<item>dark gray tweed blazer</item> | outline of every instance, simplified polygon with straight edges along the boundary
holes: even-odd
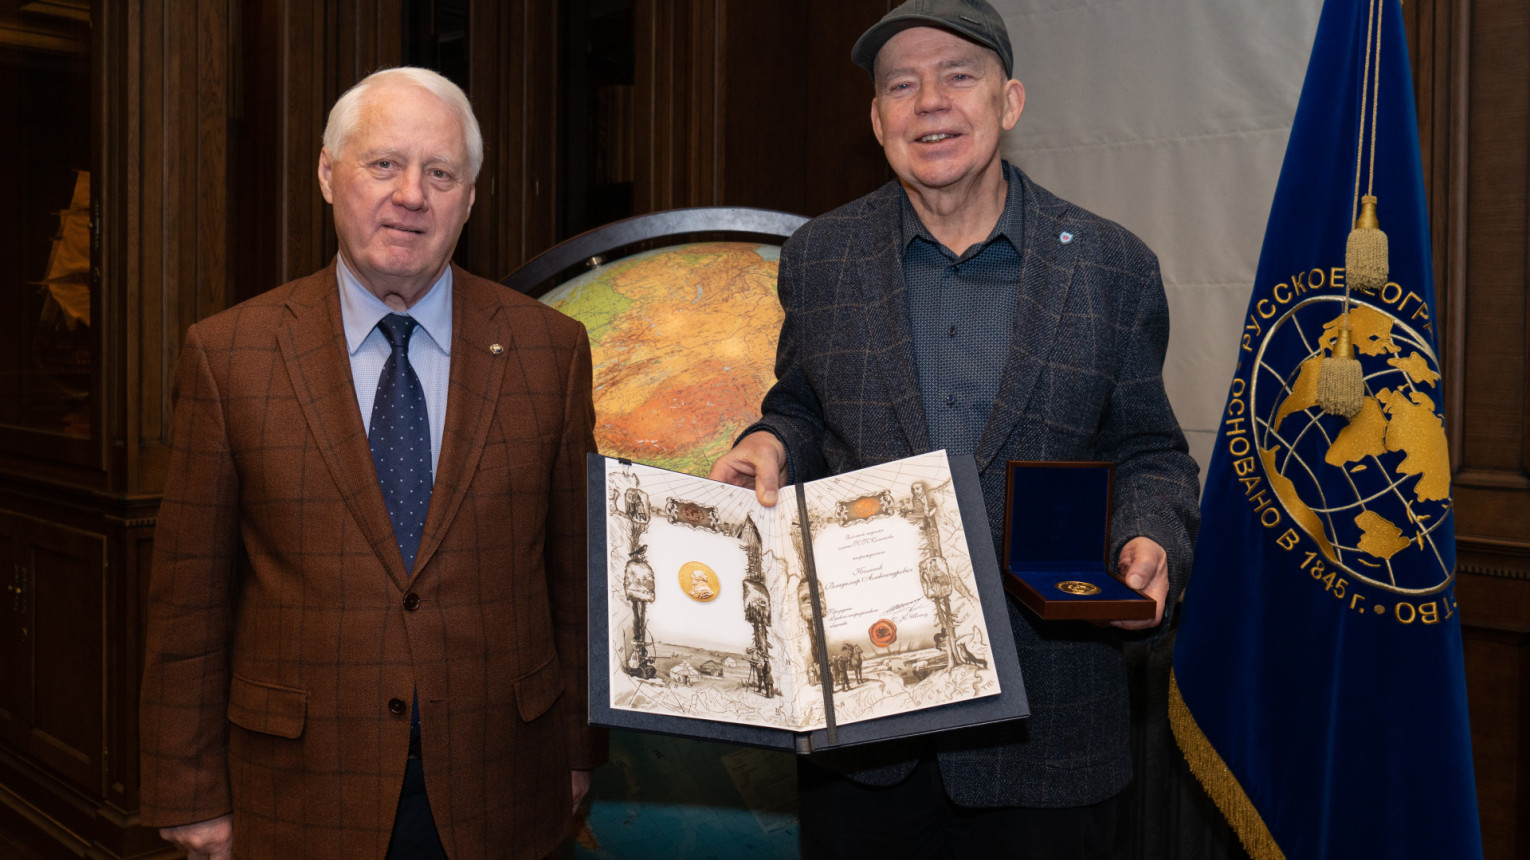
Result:
[[[1116,463],[1112,559],[1130,538],[1147,535],[1167,550],[1171,568],[1171,610],[1188,575],[1198,515],[1196,470],[1163,389],[1161,372],[1169,331],[1166,300],[1154,254],[1127,230],[1057,197],[1022,175],[1025,206],[1019,305],[1009,350],[993,357],[992,371],[1002,377],[993,413],[975,452],[995,543],[1001,540],[1007,460],[1108,460]],[[787,446],[791,481],[810,480],[926,452],[929,444],[915,362],[898,228],[900,186],[896,182],[803,225],[783,247],[778,288],[785,315],[778,351],[777,382],[763,401],[760,428],[774,431]],[[1032,710],[1027,721],[942,734],[936,741],[946,790],[959,805],[1059,807],[1094,803],[1117,793],[1130,779],[1127,684],[1119,631],[1076,622],[1040,623],[1011,602],[1010,615]],[[818,756],[815,760],[869,784],[892,784],[912,770],[917,743],[893,742]]]

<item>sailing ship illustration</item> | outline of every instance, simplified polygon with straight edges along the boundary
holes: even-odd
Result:
[[[40,368],[53,374],[56,382],[72,397],[84,397],[89,392],[83,380],[78,383],[67,376],[89,374],[91,353],[88,329],[91,317],[90,280],[91,250],[90,173],[77,170],[69,207],[58,212],[59,225],[51,245],[47,266],[42,279],[33,283],[40,288],[43,299],[40,319],[33,330],[33,354]]]
[[[44,288],[45,298],[41,321],[58,325],[69,331],[90,323],[89,273],[90,269],[90,176],[88,171],[76,171],[77,176],[69,207],[57,213],[60,223],[51,247],[45,276],[36,284]]]

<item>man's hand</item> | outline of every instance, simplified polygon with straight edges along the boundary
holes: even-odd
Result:
[[[712,480],[755,489],[760,503],[766,506],[776,505],[778,488],[786,481],[786,451],[779,439],[769,431],[757,431],[747,436],[714,463],[707,477]]]
[[[571,773],[572,795],[573,810],[577,812],[579,806],[591,787],[592,779],[592,770],[573,769]]]
[[[1112,624],[1123,629],[1134,630],[1151,629],[1161,623],[1169,587],[1166,551],[1151,539],[1139,536],[1131,540],[1123,547],[1118,563],[1118,569],[1128,585],[1154,599],[1157,611],[1152,621],[1117,621]]]
[[[196,823],[159,829],[159,836],[186,852],[188,860],[232,860],[232,814],[226,814],[218,818]]]

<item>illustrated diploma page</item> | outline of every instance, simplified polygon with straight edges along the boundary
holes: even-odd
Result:
[[[824,728],[827,700],[839,725],[999,694],[1000,687],[948,461],[941,451],[816,481],[783,489],[774,509],[759,505],[752,490],[606,457],[606,573],[610,708],[799,731]]]

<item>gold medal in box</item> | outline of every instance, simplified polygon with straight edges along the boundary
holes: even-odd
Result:
[[[1008,463],[1005,528],[1003,550],[1004,584],[1012,596],[1044,620],[1078,619],[1095,621],[1150,620],[1157,614],[1154,600],[1127,586],[1116,574],[1115,560],[1111,558],[1110,522],[1112,510],[1113,464],[1106,462],[1058,461],[1012,461]]]

